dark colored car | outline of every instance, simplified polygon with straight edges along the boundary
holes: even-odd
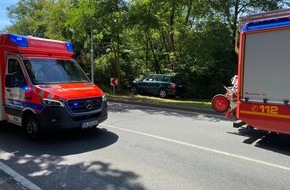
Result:
[[[150,74],[138,79],[134,80],[131,84],[131,90],[132,92],[141,93],[145,93],[150,94],[157,95],[162,98],[166,98],[168,96],[183,96],[184,90],[184,88],[180,78],[176,75],[168,74]]]

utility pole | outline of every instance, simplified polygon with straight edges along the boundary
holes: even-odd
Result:
[[[93,29],[91,29],[91,51],[90,49],[91,53],[91,80],[94,84],[94,57],[93,53],[94,55],[93,44]]]

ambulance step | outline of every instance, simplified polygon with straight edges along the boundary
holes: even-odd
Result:
[[[240,120],[236,120],[238,121],[233,122],[233,127],[235,128],[239,128],[246,124],[246,123]]]

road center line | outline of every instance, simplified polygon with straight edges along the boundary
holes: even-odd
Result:
[[[22,176],[16,172],[6,165],[0,161],[0,169],[4,171],[7,174],[12,177],[13,177],[14,180],[21,186],[27,189],[32,190],[41,190],[41,188],[40,188],[27,179]]]
[[[219,154],[228,156],[244,160],[249,161],[276,168],[288,171],[290,171],[290,168],[288,167],[275,164],[259,160],[251,158],[238,155],[227,152],[222,151],[209,148],[192,144],[186,143],[181,141],[170,139],[163,137],[140,132],[128,129],[121,128],[106,124],[101,123],[103,124],[102,125],[110,128],[124,131],[153,138],[165,141],[182,145],[198,149]]]

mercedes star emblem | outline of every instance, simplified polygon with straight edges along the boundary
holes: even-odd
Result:
[[[91,100],[87,100],[86,103],[86,107],[89,111],[90,110],[93,108],[93,102]]]

